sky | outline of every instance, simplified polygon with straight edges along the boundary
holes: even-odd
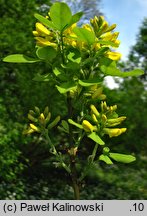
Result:
[[[137,35],[139,32],[139,28],[141,25],[144,18],[145,17],[147,17],[147,0],[102,0],[101,7],[101,11],[103,12],[106,19],[110,24],[114,24],[113,23],[117,24],[116,31],[120,32],[118,39],[121,41],[120,47],[116,50],[122,54],[122,60],[127,60],[127,57],[129,53],[130,49],[136,42]],[[118,85],[114,80],[112,77],[109,76],[105,78],[105,81],[108,87],[112,89],[118,87]]]
[[[139,31],[139,27],[141,26],[143,19],[146,15],[147,18],[147,0],[102,0],[101,6],[101,10],[104,14],[105,17],[107,21],[111,24],[115,23],[117,26],[116,31],[120,31],[119,37],[118,39],[122,42],[117,50],[118,51],[123,54],[122,55],[122,60],[126,60],[129,53],[130,47],[135,44],[137,35]]]

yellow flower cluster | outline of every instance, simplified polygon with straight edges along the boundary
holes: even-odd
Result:
[[[92,105],[90,106],[91,112],[91,123],[87,120],[83,120],[82,125],[84,130],[89,133],[95,131],[101,134],[102,137],[105,134],[109,135],[110,138],[118,136],[125,132],[128,129],[124,128],[112,128],[122,123],[126,118],[125,116],[117,117],[116,111],[117,107],[116,105],[112,106],[107,106],[106,102],[101,102],[101,111],[100,113],[94,105]]]
[[[75,23],[68,28],[64,30],[63,35],[63,40],[64,46],[71,46],[75,48],[77,48],[81,51],[85,51],[90,49],[95,51],[96,52],[100,50],[101,48],[106,47],[111,48],[111,47],[115,48],[119,46],[120,42],[117,38],[119,34],[118,32],[112,32],[112,30],[114,30],[116,26],[116,24],[109,26],[107,22],[105,21],[103,16],[97,17],[96,15],[94,18],[90,20],[90,24],[83,24],[82,28],[87,30],[95,35],[95,39],[94,43],[89,46],[85,41],[79,40],[79,39],[74,31],[75,28],[77,27]],[[57,35],[55,31],[49,29],[42,24],[38,22],[36,24],[36,30],[32,32],[35,37],[37,45],[42,47],[43,46],[51,46],[57,49],[59,40],[57,39]],[[107,50],[104,55],[109,58],[113,60],[118,60],[122,57],[120,53]],[[46,19],[48,19],[47,16]]]
[[[30,126],[26,129],[25,129],[23,133],[26,134],[30,134],[35,132],[42,133],[42,130],[43,132],[45,128],[46,128],[50,129],[57,125],[60,120],[60,116],[57,116],[50,124],[51,114],[49,111],[49,108],[47,107],[43,110],[45,111],[41,113],[39,108],[37,107],[36,106],[34,110],[29,110],[28,117],[28,119],[32,122],[28,125]]]
[[[51,31],[45,27],[45,26],[38,22],[36,24],[36,29],[37,30],[33,31],[33,35],[34,35],[37,42],[36,43],[37,45],[42,47],[45,46],[51,46],[55,48],[57,47],[56,39],[55,34],[53,31]]]

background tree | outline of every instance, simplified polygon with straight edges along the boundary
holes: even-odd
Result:
[[[145,72],[145,73],[142,77],[142,79],[147,80],[147,16],[143,21],[138,33],[136,43],[131,49],[129,56],[130,67],[131,66],[136,66],[142,68]]]
[[[1,62],[1,67],[0,74],[1,78],[0,87],[0,165],[0,199],[72,199],[72,195],[70,187],[64,185],[62,170],[53,172],[52,166],[48,167],[52,158],[48,158],[48,152],[47,147],[42,145],[41,140],[37,143],[37,139],[25,138],[21,135],[25,123],[26,113],[35,105],[43,107],[49,104],[52,113],[59,113],[63,114],[64,108],[64,100],[45,83],[36,83],[32,80],[36,72],[45,73],[47,66],[40,64],[35,64],[35,67],[30,65],[8,64]],[[126,139],[124,135],[118,146],[112,141],[111,145],[119,149],[128,147],[128,151],[137,153],[137,164],[124,171],[124,167],[118,169],[118,166],[104,168],[102,163],[99,168],[99,172],[90,171],[86,180],[88,185],[80,196],[84,199],[97,199],[99,196],[102,199],[147,199],[146,180],[147,176],[146,171],[146,167],[147,159],[145,150],[147,145],[146,143],[146,116],[147,98],[144,86],[137,80],[126,80],[117,91],[113,89],[110,94],[113,94],[113,100],[109,101],[112,105],[114,103],[119,104],[120,115],[126,113],[127,117],[126,124],[132,125],[129,131]],[[0,3],[0,33],[0,58],[13,53],[21,53],[30,54],[35,45],[34,39],[31,33],[34,28],[35,22],[34,13],[38,12],[45,14],[48,7],[49,0],[34,0],[30,1],[16,0],[8,0],[10,1],[1,0]],[[82,6],[85,2],[85,8],[95,8],[99,11],[96,6],[96,1],[68,1],[71,2],[77,2],[76,11],[83,10]],[[64,135],[60,138],[55,130],[55,140],[58,139],[62,140],[61,145],[66,142]],[[52,102],[51,97],[58,101],[60,105],[60,110],[57,109]],[[92,10],[89,18],[100,13],[94,12],[92,16]],[[48,88],[50,88],[50,92],[47,96]],[[125,68],[129,67],[125,62]],[[136,94],[138,99],[136,101]],[[116,96],[114,99],[114,93]],[[40,171],[38,174],[38,168]],[[58,178],[59,174],[61,178]]]

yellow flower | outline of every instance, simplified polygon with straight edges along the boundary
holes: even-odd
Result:
[[[55,43],[53,43],[46,39],[41,37],[35,37],[35,38],[37,41],[37,45],[42,46],[51,46],[55,48],[57,47],[57,44]]]
[[[88,24],[85,24],[81,27],[91,32],[93,32],[93,31],[92,27]]]
[[[89,121],[85,120],[84,119],[82,123],[83,129],[87,132],[93,132],[94,128],[94,127]]]
[[[39,33],[36,31],[32,31],[33,35],[35,36],[39,36]]]
[[[121,54],[117,52],[112,52],[110,51],[106,53],[106,56],[110,59],[115,61],[120,60],[121,56]]]
[[[120,135],[126,131],[128,129],[126,128],[112,128],[114,129],[108,128],[104,128],[103,130],[105,134],[108,134],[110,138],[113,137],[119,136]]]
[[[37,22],[36,25],[36,31],[41,35],[49,35],[50,33],[50,31],[44,26],[42,24]]]

